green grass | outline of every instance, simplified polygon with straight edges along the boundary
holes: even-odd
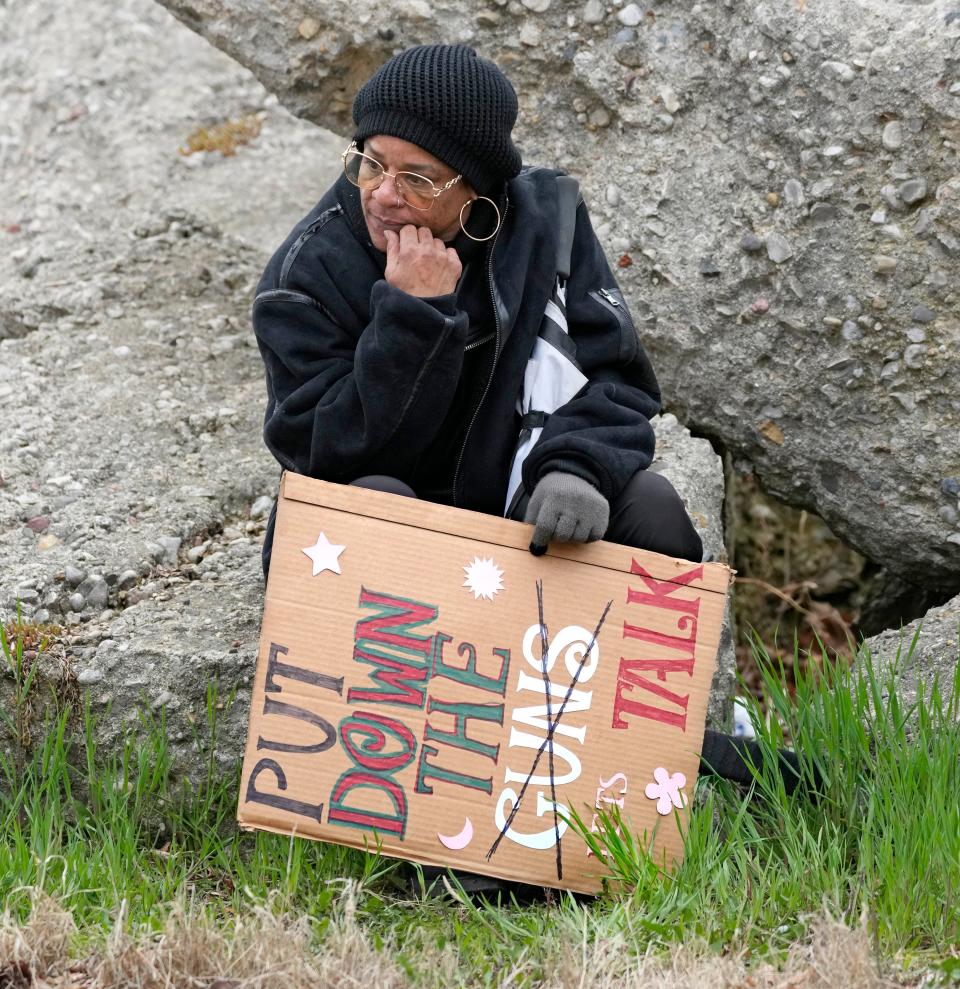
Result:
[[[99,753],[93,742],[94,719],[88,707],[77,720],[64,709],[26,754],[0,753],[0,900],[17,920],[28,918],[32,889],[41,888],[72,913],[79,930],[77,952],[102,946],[120,913],[132,932],[161,932],[176,902],[220,925],[259,907],[311,916],[314,937],[320,942],[348,879],[355,892],[355,918],[374,944],[400,944],[398,965],[427,985],[436,984],[427,952],[453,944],[464,961],[463,984],[492,985],[511,965],[523,966],[533,985],[559,943],[596,944],[615,939],[637,954],[695,940],[712,950],[780,961],[791,944],[809,937],[811,924],[825,913],[856,927],[865,916],[877,956],[897,965],[926,965],[955,954],[960,942],[960,791],[958,787],[960,676],[931,688],[906,710],[890,688],[891,676],[868,656],[855,672],[825,661],[820,679],[804,674],[790,697],[780,673],[757,647],[770,709],[753,711],[759,744],[769,753],[793,739],[808,775],[820,774],[822,790],[786,796],[779,774],[760,765],[749,794],[725,783],[701,779],[685,835],[685,860],[671,876],[662,874],[621,821],[605,817],[600,835],[583,835],[608,857],[614,878],[609,893],[591,902],[560,893],[552,903],[523,906],[413,899],[402,888],[397,863],[336,846],[263,833],[240,833],[234,824],[239,778],[214,771],[189,790],[173,787],[163,718],[144,715],[142,732],[113,753]],[[31,673],[16,642],[4,637],[0,672],[22,700]],[[216,695],[212,688],[207,708],[215,732]],[[6,721],[16,726],[16,712],[7,710]]]
[[[946,955],[960,944],[960,794],[958,790],[960,666],[949,684],[933,683],[911,708],[903,707],[892,687],[892,670],[881,674],[869,653],[858,670],[827,662],[818,680],[810,668],[800,675],[795,697],[790,697],[780,671],[758,650],[770,715],[766,720],[755,704],[752,714],[764,758],[753,770],[755,783],[746,797],[728,784],[701,786],[702,806],[692,815],[686,837],[684,863],[666,884],[639,843],[617,818],[606,817],[601,835],[586,838],[607,849],[616,878],[644,904],[644,922],[666,939],[682,939],[694,932],[714,944],[742,943],[762,952],[802,937],[809,914],[819,909],[854,921],[865,914],[879,953]],[[787,796],[773,754],[789,743],[797,749],[805,781],[819,779],[818,789]]]

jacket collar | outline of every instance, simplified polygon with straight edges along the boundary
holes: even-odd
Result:
[[[494,243],[492,262],[493,294],[503,332],[501,346],[506,343],[512,329],[519,321],[541,323],[544,301],[549,298],[555,278],[554,261],[556,253],[557,195],[556,170],[528,166],[506,184],[501,210],[504,225]]]
[[[334,193],[348,220],[355,238],[363,247],[372,259],[378,270],[382,273],[385,268],[386,256],[375,248],[370,240],[369,234],[363,214],[360,199],[359,189],[355,186],[341,173],[334,185]]]

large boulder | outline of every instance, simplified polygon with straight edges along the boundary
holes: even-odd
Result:
[[[938,682],[942,698],[950,697],[960,661],[960,595],[938,607],[933,608],[921,618],[896,630],[890,629],[864,640],[863,644],[869,653],[885,695],[887,686],[892,680],[899,700],[909,709],[916,701],[920,689],[928,699],[935,678]]]
[[[0,395],[6,395],[0,435],[3,481],[0,491],[0,608],[9,613],[18,598],[27,604],[26,613],[43,621],[64,621],[121,606],[158,568],[175,567],[194,545],[223,530],[224,522],[247,513],[254,499],[275,487],[279,471],[260,440],[263,366],[248,327],[248,296],[263,258],[194,216],[179,212],[133,226],[133,241],[100,243],[92,254],[62,256],[45,266],[46,274],[75,288],[69,310],[19,338],[0,340],[5,381],[0,383]],[[89,305],[82,299],[92,289],[104,301]],[[28,312],[33,295],[28,293],[21,310]]]
[[[204,771],[208,689],[217,689],[218,763],[238,760],[245,730],[244,691],[252,680],[263,601],[260,544],[280,470],[262,444],[263,368],[248,321],[253,288],[272,249],[316,199],[327,140],[315,127],[288,115],[245,69],[195,36],[151,0],[64,6],[54,0],[26,0],[15,9],[0,3],[0,76],[5,94],[0,139],[0,573],[0,622],[13,618],[18,602],[30,634],[49,640],[38,658],[27,649],[26,667],[37,671],[25,701],[22,682],[0,659],[0,710],[11,716],[21,745],[37,746],[53,706],[78,706],[87,691],[97,718],[97,749],[109,753],[127,725],[141,726],[138,707],[166,718],[176,769],[192,776]],[[193,130],[248,115],[262,121],[261,134],[234,155],[179,153]],[[9,722],[0,717],[0,753],[10,753]]]
[[[93,240],[90,254],[69,254],[46,263],[40,282],[62,280],[78,289],[63,314],[43,320],[22,337],[0,340],[0,358],[11,400],[0,411],[0,622],[19,613],[49,641],[39,658],[38,675],[23,705],[22,686],[0,660],[0,709],[18,714],[16,741],[0,723],[0,751],[37,746],[51,715],[51,697],[79,711],[82,692],[90,692],[99,752],[113,752],[126,728],[144,729],[143,712],[166,717],[166,735],[176,771],[195,779],[208,767],[208,688],[217,688],[218,762],[235,763],[242,753],[245,718],[243,699],[253,674],[263,596],[260,557],[264,526],[280,471],[261,443],[263,368],[247,326],[249,291],[264,261],[261,255],[187,212],[175,210],[131,223],[132,238]],[[22,291],[22,304],[11,302],[12,312],[30,312],[36,285]],[[108,301],[87,307],[86,296],[92,287]]]
[[[960,426],[960,300],[957,289],[960,266],[960,10],[944,0],[908,3],[849,2],[604,4],[601,0],[496,0],[485,5],[417,0],[391,7],[366,0],[161,0],[176,16],[249,68],[292,112],[347,136],[351,133],[350,107],[356,88],[389,54],[415,43],[463,41],[497,61],[515,82],[522,107],[516,135],[525,159],[562,166],[581,177],[597,228],[648,343],[670,407],[696,432],[713,437],[757,473],[768,490],[792,504],[815,511],[858,550],[914,583],[960,588],[960,469],[955,448]]]
[[[270,253],[326,188],[338,163],[329,135],[285,112],[246,70],[196,37],[150,0],[120,0],[110,5],[66,5],[54,0],[25,0],[14,9],[0,2],[0,80],[16,78],[0,129],[0,245],[0,411],[0,622],[20,611],[50,641],[40,656],[28,705],[21,702],[23,683],[0,662],[0,710],[12,714],[19,743],[37,745],[51,708],[90,696],[99,752],[114,751],[126,727],[142,728],[141,708],[164,722],[176,772],[187,777],[235,768],[242,754],[263,602],[260,548],[280,472],[260,437],[264,404],[263,365],[248,321],[253,289]],[[707,440],[692,438],[672,415],[657,419],[657,468],[667,473],[684,498],[712,559],[723,559],[721,463]],[[194,127],[249,114],[262,119],[262,133],[235,155],[177,153]],[[733,663],[729,624],[710,711],[716,725],[727,718]],[[9,723],[0,718],[0,754],[10,749]],[[208,748],[210,716],[216,718],[216,748]]]

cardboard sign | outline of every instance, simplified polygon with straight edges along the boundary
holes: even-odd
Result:
[[[607,869],[564,820],[573,807],[589,823],[599,807],[618,806],[635,831],[654,836],[654,851],[667,867],[683,853],[678,824],[695,783],[730,571],[720,563],[696,564],[609,543],[557,544],[542,558],[529,554],[530,526],[504,519],[286,473],[282,479],[238,812],[240,825],[378,850],[387,855],[542,885],[595,893]]]

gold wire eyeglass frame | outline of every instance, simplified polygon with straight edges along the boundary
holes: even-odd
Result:
[[[450,188],[462,178],[462,174],[458,174],[438,189],[434,182],[427,177],[411,172],[388,173],[377,160],[357,149],[356,142],[352,142],[350,146],[341,155],[345,174],[349,181],[360,188],[365,188],[372,191],[378,188],[386,176],[393,178],[400,202],[420,211],[429,211],[437,197]],[[427,183],[434,190],[429,204],[425,207],[417,206],[403,197],[403,186],[400,179],[403,175],[408,175],[416,179]],[[376,183],[362,186],[352,178],[347,168],[347,160],[349,155],[357,155],[369,162],[382,172]]]

